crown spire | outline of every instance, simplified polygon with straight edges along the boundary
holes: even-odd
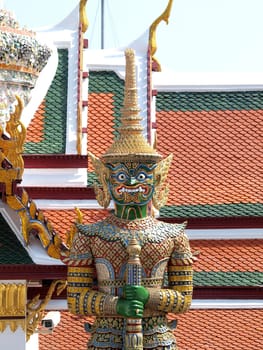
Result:
[[[127,49],[125,52],[126,62],[126,74],[125,78],[124,101],[123,107],[121,111],[121,124],[119,128],[119,136],[110,147],[106,153],[102,156],[102,160],[105,162],[133,161],[137,160],[152,161],[157,162],[161,157],[147,141],[143,135],[143,129],[141,122],[140,109],[138,105],[138,100],[136,82],[135,52],[131,49]]]
[[[133,49],[127,49],[125,53],[126,57],[126,66],[125,85],[124,106],[122,109],[122,124],[120,128],[120,132],[130,131],[130,129],[136,129],[142,131],[143,129],[140,123],[142,118],[139,116],[140,110],[138,104],[137,90],[136,85],[136,78],[135,55]]]

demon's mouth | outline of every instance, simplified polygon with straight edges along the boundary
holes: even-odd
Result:
[[[140,185],[136,187],[131,187],[121,186],[117,188],[117,192],[120,194],[125,193],[134,194],[138,193],[147,194],[149,192],[149,188],[145,186]]]

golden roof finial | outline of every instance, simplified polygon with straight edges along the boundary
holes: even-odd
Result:
[[[110,147],[106,153],[102,157],[103,162],[116,162],[123,161],[144,160],[157,162],[161,157],[147,141],[143,135],[143,128],[141,124],[142,117],[139,114],[140,110],[138,104],[138,100],[136,82],[136,76],[135,53],[133,49],[128,49],[125,51],[126,61],[126,68],[124,100],[124,105],[122,109],[121,124],[119,128],[119,136]]]
[[[161,66],[159,62],[154,56],[155,52],[156,54],[157,48],[156,33],[157,27],[161,21],[165,21],[167,25],[170,15],[173,2],[173,0],[169,0],[168,4],[166,8],[162,14],[154,21],[150,27],[149,39],[149,43],[151,55],[153,62],[155,62],[157,71],[161,71]]]
[[[79,9],[80,18],[80,22],[82,25],[82,32],[85,33],[89,25],[89,23],[86,12],[86,6],[87,0],[80,0]]]

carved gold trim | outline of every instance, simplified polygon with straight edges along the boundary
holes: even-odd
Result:
[[[26,301],[26,284],[18,283],[1,283],[0,286],[0,332],[4,332],[8,325],[12,333],[16,331],[18,327],[21,327],[24,331],[25,327],[25,323]]]
[[[161,21],[165,21],[167,25],[169,20],[169,19],[173,2],[173,0],[169,0],[168,4],[166,8],[162,14],[154,21],[150,27],[149,40],[150,52],[152,60],[153,61],[156,63],[157,67],[157,71],[161,71],[161,66],[159,62],[154,56],[157,50],[157,46],[156,33],[157,27]]]
[[[6,130],[9,135],[9,138],[4,137],[4,130],[0,129],[0,153],[1,169],[0,180],[6,183],[6,195],[11,194],[12,190],[12,182],[16,180],[21,180],[24,169],[24,162],[22,156],[23,151],[23,147],[26,135],[26,130],[20,119],[22,113],[23,107],[23,103],[21,99],[16,95],[17,105],[13,114],[10,114],[10,119],[6,125]]]
[[[53,228],[50,222],[44,216],[43,212],[38,209],[34,201],[29,199],[27,192],[23,189],[21,198],[13,195],[6,196],[6,201],[10,208],[16,210],[21,220],[21,224],[22,234],[26,244],[29,244],[30,238],[30,233],[34,233],[38,235],[43,247],[46,249],[49,256],[59,259],[60,257],[60,252],[62,241],[58,234],[54,232]]]
[[[24,284],[17,284],[13,283],[11,284],[7,284],[1,283],[0,286],[0,318],[3,317],[10,317],[25,316],[26,291],[26,285]]]
[[[67,282],[64,280],[54,280],[50,286],[46,296],[41,302],[40,297],[40,295],[36,295],[32,300],[27,303],[27,307],[26,328],[26,337],[27,341],[28,341],[30,337],[36,330],[39,324],[42,320],[44,316],[45,309],[49,301],[51,300],[52,296],[56,289],[57,289],[57,295],[58,295],[66,288]]]
[[[23,109],[23,103],[21,99],[16,95],[17,103],[14,113],[10,115],[10,119],[7,124],[6,129],[10,136],[10,140],[14,140],[15,144],[15,148],[7,148],[6,156],[13,166],[15,168],[19,169],[18,178],[22,179],[24,168],[24,163],[22,155],[24,148],[24,144],[26,137],[26,129],[20,119]]]
[[[0,333],[3,333],[9,325],[10,330],[13,332],[15,332],[20,326],[25,332],[25,319],[12,319],[8,320],[0,320]]]
[[[19,65],[9,64],[1,63],[0,66],[0,70],[13,70],[31,74],[37,76],[39,75],[39,72],[35,69],[25,67],[17,66]],[[3,28],[3,26],[1,29],[2,32]]]
[[[97,201],[102,207],[106,208],[109,206],[110,202],[110,195],[107,182],[109,177],[109,170],[99,158],[94,155],[90,152],[88,152],[88,155],[91,159],[96,175],[97,175],[100,186],[95,183],[94,184],[94,189]]]
[[[172,161],[173,156],[171,153],[169,156],[162,160],[157,164],[157,166],[154,171],[155,189],[155,191],[153,197],[153,206],[158,210],[163,206],[166,204],[168,198],[169,190],[169,184],[167,183],[166,182],[170,166]]]
[[[27,192],[23,189],[21,198],[14,194],[14,184],[22,179],[24,168],[24,162],[22,156],[26,134],[26,129],[20,120],[23,108],[22,100],[16,95],[17,103],[14,113],[10,114],[10,119],[6,125],[6,131],[8,134],[8,139],[5,134],[5,131],[0,128],[0,182],[5,185],[5,199],[8,206],[17,212],[21,220],[21,224],[22,234],[26,244],[29,244],[29,239],[30,233],[36,233],[39,237],[42,244],[46,249],[49,256],[59,259],[60,257],[60,250],[62,242],[59,236],[54,231],[50,222],[46,219],[41,211],[37,207],[34,201],[30,200]]]

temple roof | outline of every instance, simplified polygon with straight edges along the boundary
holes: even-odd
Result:
[[[3,216],[0,213],[0,225],[1,229],[0,248],[0,265],[11,264],[34,264],[31,258],[27,252],[17,238],[13,231],[7,223]]]
[[[263,247],[263,240],[251,240],[195,240],[191,241],[191,248],[193,252],[200,252],[197,262],[194,265],[194,286],[229,286],[233,287],[244,286],[261,286],[263,278],[262,259],[260,252]]]
[[[262,125],[262,90],[245,91],[239,90],[233,91],[161,91],[156,94],[156,122],[158,142],[158,151],[165,156],[171,152],[175,155],[169,175],[170,191],[168,205],[161,209],[161,218],[261,217],[263,213],[262,200],[260,165],[262,161],[260,142],[260,125]],[[116,72],[90,69],[88,91],[84,93],[88,98],[88,114],[89,126],[87,130],[88,145],[85,147],[98,156],[104,153],[117,131],[119,124],[123,95],[123,80]],[[58,71],[45,99],[29,125],[25,147],[25,154],[66,154],[66,96],[63,88],[67,80],[67,50],[59,49],[59,60]],[[95,176],[89,163],[87,185],[92,185]]]
[[[223,350],[227,349],[231,350],[246,349],[255,349],[260,348],[262,341],[262,323],[257,321],[262,320],[263,314],[263,309],[258,309],[248,310],[232,309],[226,310],[212,309],[210,310],[191,310],[186,314],[179,316],[178,328],[175,332],[179,346],[180,344],[180,350],[189,350],[209,349]]]
[[[263,123],[262,114],[262,91],[249,92],[244,91],[242,92],[222,92],[170,93],[162,92],[157,95],[157,121],[158,147],[163,154],[174,153],[174,161],[169,176],[171,187],[168,207],[163,209],[161,216],[222,216],[259,216],[263,214],[261,183],[261,142],[260,127]]]
[[[263,309],[211,309],[207,310],[196,309],[188,311],[186,314],[179,315],[177,328],[175,331],[178,347],[182,350],[198,350],[202,349],[213,350],[211,349],[221,350],[260,349],[263,341],[263,330],[261,321],[263,317]],[[61,323],[55,328],[52,334],[48,335],[40,335],[40,350],[48,350],[53,347],[59,350],[72,350],[72,344],[79,349],[86,349],[88,334],[84,331],[85,322],[92,322],[91,318],[81,318],[71,315],[67,312],[61,312]]]

